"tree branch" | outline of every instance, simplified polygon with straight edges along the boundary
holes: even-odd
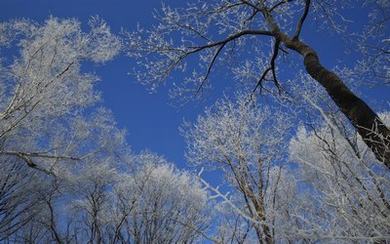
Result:
[[[260,86],[262,90],[263,89],[262,82],[267,79],[266,78],[267,74],[271,71],[272,72],[273,80],[273,81],[279,92],[280,95],[281,91],[281,87],[276,75],[276,68],[275,62],[277,58],[279,51],[280,42],[277,38],[276,40],[273,49],[273,51],[270,62],[270,66],[265,70],[260,78],[257,83],[253,91],[254,93]]]
[[[305,0],[305,5],[304,12],[299,21],[297,25],[296,31],[294,37],[293,35],[293,40],[298,40],[305,20],[308,14],[311,2],[311,0]]]
[[[257,35],[274,36],[274,33],[270,32],[272,31],[258,30],[244,30],[230,36],[223,40],[218,41],[208,44],[202,46],[194,47],[189,47],[189,48],[194,50],[189,51],[188,54],[196,53],[205,49],[214,47],[219,46],[224,44],[225,45],[230,42],[243,36],[248,35]]]
[[[55,176],[54,173],[49,170],[46,169],[41,167],[35,163],[32,159],[33,158],[40,158],[57,159],[78,160],[79,160],[79,158],[68,156],[61,156],[51,155],[38,153],[32,152],[34,153],[30,153],[11,151],[2,151],[1,153],[0,151],[0,155],[4,155],[15,156],[21,159],[26,162],[27,166],[40,171],[44,172],[45,174]]]
[[[280,6],[286,3],[288,3],[293,1],[295,0],[284,0],[282,1],[277,3],[268,10],[270,12],[271,12]]]
[[[204,77],[198,89],[197,90],[196,94],[197,96],[199,92],[203,86],[205,82],[208,78],[210,74],[212,67],[213,67],[218,56],[226,44],[227,43],[223,43],[217,50],[214,55],[208,67],[208,69],[205,76]]]

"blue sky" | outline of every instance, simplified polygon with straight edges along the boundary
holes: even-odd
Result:
[[[145,149],[164,155],[169,160],[174,162],[180,167],[185,167],[184,152],[185,146],[183,138],[178,134],[178,128],[184,119],[193,120],[203,109],[206,104],[213,101],[213,99],[201,103],[193,102],[181,108],[171,106],[166,87],[162,88],[155,94],[151,94],[142,86],[136,83],[134,79],[127,74],[132,68],[133,64],[129,58],[122,56],[103,66],[99,65],[88,67],[102,79],[97,88],[102,92],[103,105],[112,110],[121,128],[126,128],[128,132],[128,142],[136,152]],[[149,25],[153,22],[152,13],[154,9],[158,9],[161,5],[161,0],[145,0],[141,1],[129,0],[68,0],[64,1],[46,0],[0,0],[0,20],[4,21],[15,18],[30,18],[37,21],[42,21],[50,15],[63,18],[72,17],[79,19],[83,24],[87,23],[89,16],[99,15],[108,22],[114,32],[119,32],[122,27],[129,30],[134,29],[138,23],[145,25]],[[323,62],[329,66],[333,66],[336,59],[340,56],[345,44],[333,36],[329,37],[326,33],[318,32],[308,40],[319,52]],[[376,99],[383,103],[390,100],[389,88],[381,90],[370,90],[365,97],[369,103]],[[367,13],[363,12],[354,13],[356,19],[363,19]],[[184,2],[177,0],[166,1],[177,5]],[[317,27],[310,25],[307,31]],[[352,58],[346,62],[353,62]],[[179,81],[181,77],[174,77]]]

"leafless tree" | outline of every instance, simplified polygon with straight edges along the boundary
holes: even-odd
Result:
[[[191,74],[180,84],[173,84],[180,88],[175,92],[180,95],[189,89],[197,93],[200,91],[219,64],[225,64],[220,70],[231,70],[233,75],[247,78],[253,74],[257,77],[253,86],[255,90],[259,89],[267,90],[266,82],[271,81],[281,93],[283,84],[279,81],[283,67],[278,64],[278,58],[282,55],[287,56],[289,49],[303,58],[304,70],[308,74],[326,90],[329,96],[360,134],[364,141],[375,154],[377,159],[390,168],[390,130],[367,104],[347,87],[346,82],[337,74],[322,64],[318,54],[312,45],[303,40],[305,23],[309,21],[322,25],[331,33],[337,35],[342,35],[347,32],[344,11],[349,6],[362,6],[369,1],[319,1],[303,0],[299,1],[229,0],[216,0],[189,3],[184,8],[174,8],[164,5],[161,12],[155,15],[158,23],[149,30],[141,28],[134,32],[127,34],[128,43],[127,47],[129,56],[136,59],[140,67],[135,72],[137,79],[146,84],[150,84],[153,90],[174,71],[186,71],[190,65],[195,68],[190,70]],[[233,63],[227,64],[223,61],[232,57],[232,52],[242,64]],[[267,50],[265,40],[271,40],[268,62],[264,54]],[[375,1],[384,5],[388,5],[387,1]],[[389,66],[385,63],[381,63],[385,68]],[[294,56],[288,55],[295,61]],[[372,13],[369,18],[374,18]],[[187,86],[189,83],[193,88]]]
[[[204,181],[202,181],[216,196],[224,201],[231,201],[239,213],[249,221],[246,228],[256,231],[258,242],[272,243],[282,239],[282,226],[276,226],[277,222],[281,223],[280,219],[284,207],[276,202],[287,202],[294,190],[294,184],[289,185],[289,179],[282,168],[284,164],[283,153],[286,145],[284,135],[291,125],[284,113],[274,111],[258,106],[256,98],[248,99],[246,95],[242,95],[235,101],[223,100],[217,103],[203,115],[199,117],[195,125],[183,127],[183,131],[188,142],[187,158],[191,163],[211,169],[220,169],[224,174],[229,185],[238,193],[233,195],[235,200],[228,199],[217,190]]]

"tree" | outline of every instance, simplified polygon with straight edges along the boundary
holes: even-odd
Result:
[[[4,49],[8,47],[19,47],[19,51],[14,60],[2,59],[0,87],[0,155],[13,156],[18,158],[33,168],[48,172],[53,162],[78,160],[80,155],[74,155],[60,152],[63,148],[58,148],[51,143],[55,143],[50,136],[67,126],[67,121],[80,114],[86,107],[91,106],[99,99],[93,85],[97,78],[93,75],[81,71],[81,62],[86,61],[101,63],[110,60],[119,52],[121,45],[119,38],[111,33],[105,22],[98,18],[90,18],[90,32],[83,32],[79,22],[74,19],[58,19],[51,16],[43,25],[27,20],[18,20],[0,23],[0,47]],[[73,139],[62,137],[69,142]]]
[[[83,32],[77,20],[50,17],[43,25],[26,20],[5,22],[0,24],[0,48],[20,47],[20,52],[14,60],[5,60],[0,70],[0,164],[2,168],[0,183],[0,239],[5,241],[37,243],[45,242],[66,243],[72,242],[109,243],[149,241],[154,242],[192,242],[200,239],[208,224],[207,211],[207,195],[195,177],[184,171],[180,171],[161,157],[150,154],[136,156],[131,153],[125,139],[125,131],[119,129],[109,110],[95,107],[99,97],[93,85],[97,78],[93,75],[81,71],[82,61],[101,63],[111,60],[121,49],[121,40],[111,33],[106,23],[98,18],[91,18],[89,32]]]
[[[42,25],[28,20],[17,20],[0,23],[0,43],[1,51],[17,50],[12,59],[7,56],[1,59],[0,79],[0,152],[2,171],[1,183],[3,187],[0,196],[1,207],[0,220],[0,239],[18,242],[34,242],[38,240],[46,242],[63,242],[69,238],[62,230],[58,222],[61,198],[67,196],[69,192],[64,190],[76,162],[82,165],[87,162],[93,164],[93,158],[105,158],[120,154],[116,150],[122,150],[124,132],[117,130],[108,110],[93,108],[99,97],[93,86],[98,77],[81,71],[81,64],[85,61],[100,63],[111,60],[119,51],[121,43],[118,37],[112,34],[105,22],[98,18],[90,18],[90,32],[83,32],[79,22],[74,19],[58,19],[50,16]]]
[[[375,1],[366,1],[366,4],[371,5],[373,10],[370,14],[371,17],[368,22],[364,27],[362,33],[354,33],[356,45],[352,46],[362,54],[360,60],[356,62],[356,64],[351,73],[355,81],[365,81],[364,85],[374,86],[383,85],[390,85],[390,72],[388,65],[382,65],[388,63],[390,54],[389,49],[390,41],[388,38],[389,14],[390,6],[388,1],[373,0]]]
[[[167,163],[165,159],[150,153],[144,153],[133,157],[138,165],[130,166],[131,171],[126,171],[121,166],[121,171],[107,164],[92,165],[80,173],[74,183],[73,195],[78,200],[73,200],[73,227],[78,241],[94,243],[151,243],[192,242],[199,239],[208,224],[207,209],[207,195],[193,176],[175,169],[173,165]]]
[[[187,141],[187,157],[190,162],[198,166],[202,166],[208,169],[216,169],[222,171],[228,184],[235,192],[233,199],[226,199],[217,189],[212,187],[207,182],[202,181],[217,197],[225,201],[229,200],[235,206],[232,210],[239,212],[242,216],[237,216],[237,221],[241,222],[240,217],[250,221],[242,226],[248,229],[243,233],[249,233],[251,229],[255,230],[258,242],[272,243],[287,238],[284,233],[286,221],[284,215],[287,210],[286,203],[293,197],[295,183],[283,167],[285,167],[285,151],[287,131],[291,125],[286,115],[280,111],[272,111],[267,107],[260,107],[255,98],[250,99],[244,95],[240,95],[235,102],[227,99],[219,101],[211,108],[207,110],[203,116],[199,116],[195,124],[183,127],[183,131]]]
[[[10,156],[0,156],[0,168],[1,166],[0,178],[0,241],[5,241],[16,232],[31,221],[38,213],[44,202],[42,197],[38,192],[46,187],[36,181],[39,181],[39,176],[35,174],[36,172],[27,166],[16,157]]]
[[[377,164],[374,156],[368,149],[358,134],[343,121],[338,113],[323,112],[324,121],[322,126],[312,126],[308,128],[301,127],[294,138],[290,142],[290,150],[291,159],[299,164],[299,169],[297,173],[306,185],[303,189],[307,192],[304,203],[298,213],[303,222],[308,236],[313,235],[313,231],[317,236],[316,240],[320,239],[353,241],[362,240],[377,243],[382,243],[389,239],[389,230],[390,205],[389,190],[390,176],[384,166]],[[389,118],[388,114],[384,114],[383,121],[388,122]]]
[[[132,243],[192,243],[204,237],[204,232],[208,226],[209,222],[209,209],[207,199],[207,193],[201,186],[197,179],[186,171],[182,171],[177,169],[163,158],[151,153],[143,153],[135,157],[136,166],[137,170],[129,175],[122,175],[120,181],[115,188],[115,206],[119,207],[111,215],[117,217],[113,223],[116,228],[114,240]]]
[[[73,212],[76,217],[72,220],[77,223],[74,227],[77,234],[75,238],[79,241],[91,243],[107,243],[109,237],[106,233],[106,229],[109,224],[109,215],[106,215],[107,211],[110,207],[110,199],[112,196],[109,190],[115,183],[118,174],[115,169],[107,163],[99,163],[88,166],[78,175],[73,185],[73,193],[75,200],[71,202]]]
[[[356,131],[332,104],[321,106],[317,102],[327,103],[325,92],[308,87],[300,87],[295,95],[302,98],[295,104],[290,104],[287,111],[283,106],[278,110],[272,105],[273,110],[252,98],[242,95],[236,100],[222,99],[199,117],[194,125],[187,124],[182,130],[187,141],[187,157],[190,162],[207,170],[217,170],[223,174],[226,180],[220,185],[228,194],[203,179],[200,180],[210,192],[212,199],[219,199],[218,211],[222,223],[215,238],[221,242],[250,243],[257,239],[260,242],[299,241],[308,242],[321,240],[351,243],[358,240],[380,243],[389,238],[388,228],[389,210],[389,175],[385,165],[379,163]],[[305,127],[300,127],[292,139],[290,133],[297,118],[286,117],[293,112],[297,113],[295,117],[306,116]],[[388,115],[381,116],[383,121],[388,121]],[[289,146],[290,160],[285,154]]]
[[[143,153],[139,155],[131,155],[131,160],[125,161],[116,161],[111,158],[98,156],[102,161],[79,163],[72,167],[67,167],[67,172],[56,178],[47,183],[45,189],[32,191],[40,196],[40,205],[34,208],[34,215],[30,214],[27,222],[13,233],[5,233],[4,240],[36,243],[46,242],[61,243],[164,243],[177,242],[189,243],[197,241],[207,236],[205,232],[209,225],[209,211],[207,194],[196,177],[184,171],[180,171],[161,157],[150,153]]]
[[[190,76],[183,81],[184,85],[193,84],[194,88],[180,88],[176,91],[179,95],[189,89],[198,93],[203,87],[217,65],[230,57],[233,52],[239,59],[243,60],[243,65],[229,64],[220,69],[229,70],[239,76],[248,76],[248,72],[257,73],[256,83],[252,87],[266,89],[266,81],[272,81],[281,93],[282,89],[279,79],[280,74],[277,63],[278,57],[288,53],[286,49],[293,50],[302,57],[305,71],[324,88],[337,106],[349,120],[368,146],[375,153],[377,159],[390,168],[390,130],[367,104],[350,90],[342,79],[335,73],[323,66],[315,49],[301,39],[304,23],[310,19],[320,21],[321,25],[326,23],[333,33],[340,34],[344,30],[338,25],[345,19],[338,9],[342,10],[350,5],[364,5],[370,1],[326,1],[274,1],[252,0],[232,0],[224,1],[217,0],[213,1],[199,1],[195,3],[189,3],[187,7],[174,9],[164,5],[161,14],[156,14],[158,24],[149,30],[140,29],[135,32],[127,34],[128,44],[128,55],[136,59],[141,68],[135,72],[137,79],[144,83],[151,84],[153,90],[174,71],[179,70],[183,71],[187,69],[188,64],[199,63],[199,68],[195,67]],[[271,49],[269,61],[264,63],[264,54],[265,46],[263,42],[265,38],[271,39]],[[388,4],[384,3],[382,7],[389,8]],[[195,56],[195,63],[190,56]],[[375,18],[374,14],[369,18]]]
[[[17,223],[21,220],[27,220],[22,224],[14,226],[13,232],[7,232],[3,235],[9,240],[17,242],[50,242],[63,243],[93,240],[98,243],[100,238],[108,238],[105,234],[105,226],[100,223],[107,221],[105,215],[103,219],[100,214],[106,209],[107,199],[112,195],[107,189],[119,180],[115,176],[116,168],[131,161],[132,156],[124,139],[124,131],[118,129],[109,111],[101,109],[95,112],[88,115],[80,115],[71,119],[62,127],[57,124],[54,132],[50,134],[51,145],[60,153],[70,153],[81,156],[79,160],[65,163],[40,161],[41,165],[47,165],[49,175],[30,167],[16,157],[17,161],[12,164],[4,165],[4,181],[16,183],[5,185],[5,190],[10,189],[11,194],[0,196],[0,202],[8,202],[9,197],[17,204],[14,211],[24,210],[20,216],[14,216],[13,223]],[[9,171],[6,167],[19,167],[21,171]],[[30,202],[35,204],[26,210],[22,208]],[[8,219],[1,219],[0,224],[6,226]],[[17,199],[25,199],[20,204]],[[80,239],[80,235],[89,239]],[[4,164],[10,162],[4,160]],[[73,210],[69,206],[74,206]]]

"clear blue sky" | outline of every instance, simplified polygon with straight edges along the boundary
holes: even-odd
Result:
[[[178,132],[178,126],[182,123],[183,119],[192,120],[202,111],[206,103],[192,103],[180,109],[169,105],[170,101],[166,89],[160,89],[158,93],[151,94],[142,86],[136,83],[134,79],[126,74],[132,69],[131,60],[122,56],[117,59],[103,66],[97,66],[89,67],[102,79],[97,88],[102,91],[103,105],[112,110],[120,127],[128,129],[128,142],[136,152],[145,149],[164,155],[168,159],[176,163],[180,167],[184,167],[184,151],[185,145],[183,139]],[[15,18],[30,18],[37,21],[42,21],[50,15],[58,17],[75,17],[85,24],[90,16],[99,15],[108,22],[114,32],[119,32],[122,27],[129,30],[135,29],[137,23],[148,25],[153,22],[152,11],[161,6],[161,0],[65,0],[61,1],[53,0],[0,0],[0,20],[4,21]],[[317,48],[324,63],[333,66],[335,61],[341,54],[344,45],[335,39],[324,34],[317,33],[310,42]],[[382,101],[390,101],[390,94],[389,89],[380,91],[370,90],[369,100],[375,97]],[[165,2],[176,4],[182,4],[184,0],[173,0]],[[363,15],[367,13],[357,13]]]

